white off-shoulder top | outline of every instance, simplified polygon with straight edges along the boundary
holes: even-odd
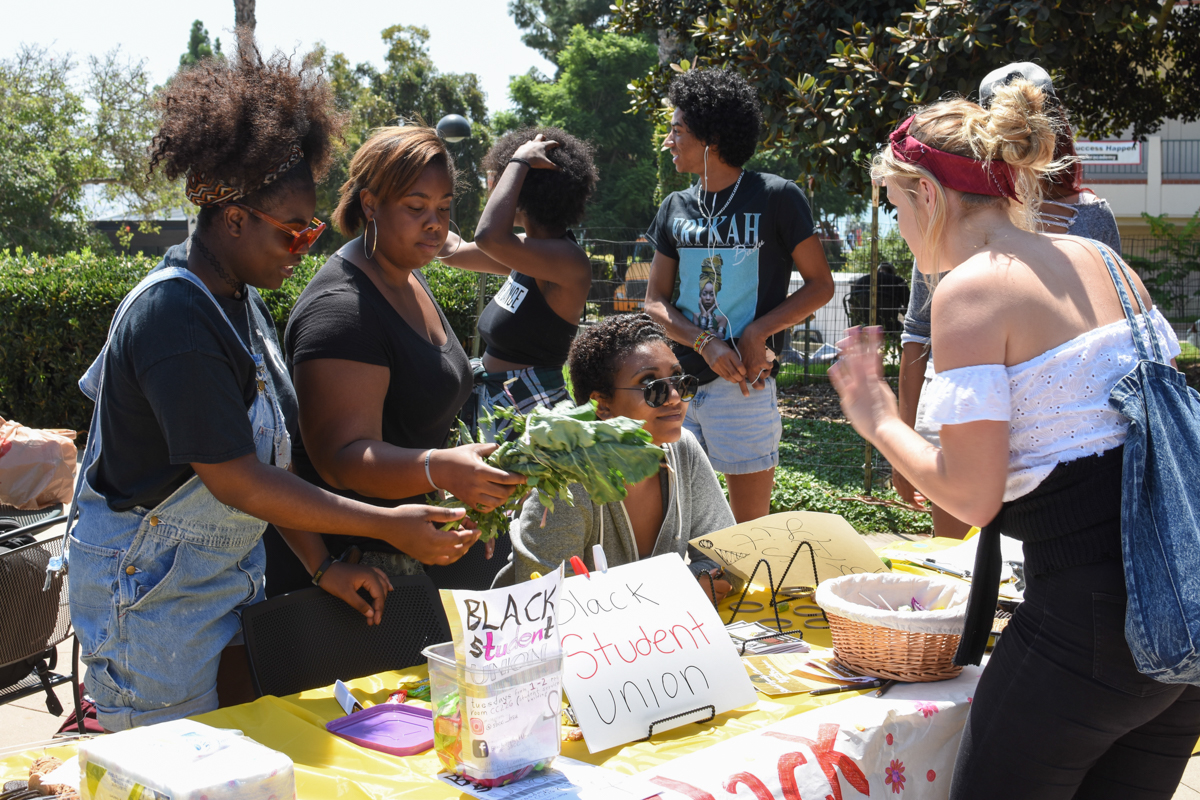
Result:
[[[949,425],[985,420],[1004,421],[1010,424],[1009,470],[1004,498],[1005,503],[1031,492],[1058,464],[1107,451],[1124,443],[1129,421],[1109,406],[1108,397],[1115,384],[1135,367],[1137,358],[1128,321],[1123,319],[1085,333],[1026,362],[1009,367],[1000,364],[978,365],[937,372],[924,389],[922,400],[924,423],[933,431]],[[1149,313],[1169,359],[1181,353],[1177,337],[1157,307]],[[1145,330],[1144,318],[1137,315],[1138,326]]]

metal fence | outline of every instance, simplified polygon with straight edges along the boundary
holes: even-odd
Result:
[[[1174,140],[1164,139],[1162,143],[1163,175],[1164,180],[1200,180],[1200,139],[1184,139]]]

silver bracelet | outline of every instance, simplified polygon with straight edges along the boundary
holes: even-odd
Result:
[[[430,462],[433,450],[432,448],[425,453],[424,460],[424,469],[427,480],[431,487],[436,491],[444,491],[434,483],[431,475],[430,466]]]

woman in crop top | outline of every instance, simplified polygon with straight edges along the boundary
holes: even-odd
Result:
[[[1108,393],[1136,362],[1130,327],[1097,244],[1076,237],[1035,232],[1040,177],[1054,171],[1054,130],[1041,89],[1020,79],[996,89],[989,111],[960,98],[931,105],[902,122],[872,166],[873,179],[882,180],[897,211],[900,230],[925,274],[950,270],[934,294],[932,330],[938,370],[929,388],[929,419],[940,428],[941,448],[931,445],[899,418],[895,397],[882,378],[878,331],[849,331],[831,376],[849,421],[929,498],[969,524],[985,526],[978,549],[985,561],[1000,530],[1024,542],[1027,585],[1020,605],[982,674],[966,724],[950,788],[950,798],[1171,798],[1200,732],[1200,687],[1156,683],[1137,671],[1124,636],[1125,588],[1121,547],[1122,445],[1129,423],[1107,405]],[[995,606],[995,585],[976,582],[956,663],[980,663]],[[1150,328],[1173,357],[1180,349],[1170,328],[1156,309],[1137,325]]]
[[[461,243],[452,236],[441,259],[447,264],[474,271],[508,276],[506,281],[482,313],[477,326],[486,348],[481,362],[474,362],[477,388],[462,414],[472,427],[480,426],[489,438],[508,426],[500,419],[490,428],[481,413],[499,406],[515,406],[522,414],[539,405],[549,406],[568,398],[562,371],[591,287],[591,264],[568,227],[580,221],[597,179],[591,145],[557,128],[526,128],[503,136],[485,157],[484,168],[499,179],[479,221],[473,244]],[[524,229],[524,236],[514,233],[514,225]]]
[[[1115,217],[1107,201],[1082,186],[1082,163],[1075,161],[1063,169],[1042,177],[1041,184],[1044,196],[1037,215],[1038,229],[1047,233],[1067,233],[1100,241],[1120,254],[1121,244]],[[925,422],[928,405],[923,392],[935,372],[930,345],[930,282],[921,277],[919,268],[914,264],[910,283],[911,294],[905,315],[898,392],[901,417],[934,445],[938,445],[938,434]],[[1050,75],[1038,65],[1028,62],[1016,62],[998,68],[984,77],[979,87],[980,105],[989,107],[994,89],[1016,78],[1025,78],[1038,85],[1047,95],[1047,113],[1055,122],[1055,159],[1076,159],[1074,136],[1066,109],[1057,98]],[[962,539],[971,527],[952,517],[935,504],[930,504],[935,536]],[[923,504],[923,500],[901,473],[894,471],[892,481],[899,495],[908,502]]]

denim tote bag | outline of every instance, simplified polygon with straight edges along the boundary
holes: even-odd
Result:
[[[1132,331],[1139,361],[1116,385],[1110,394],[1109,404],[1130,420],[1124,447],[1121,531],[1127,602],[1125,634],[1139,672],[1163,683],[1200,684],[1200,394],[1188,387],[1184,376],[1167,362],[1140,294],[1134,291],[1144,328],[1135,317],[1121,274],[1134,286],[1128,267],[1105,246],[1095,241],[1116,287]],[[1153,352],[1153,359],[1147,349],[1147,340]]]

